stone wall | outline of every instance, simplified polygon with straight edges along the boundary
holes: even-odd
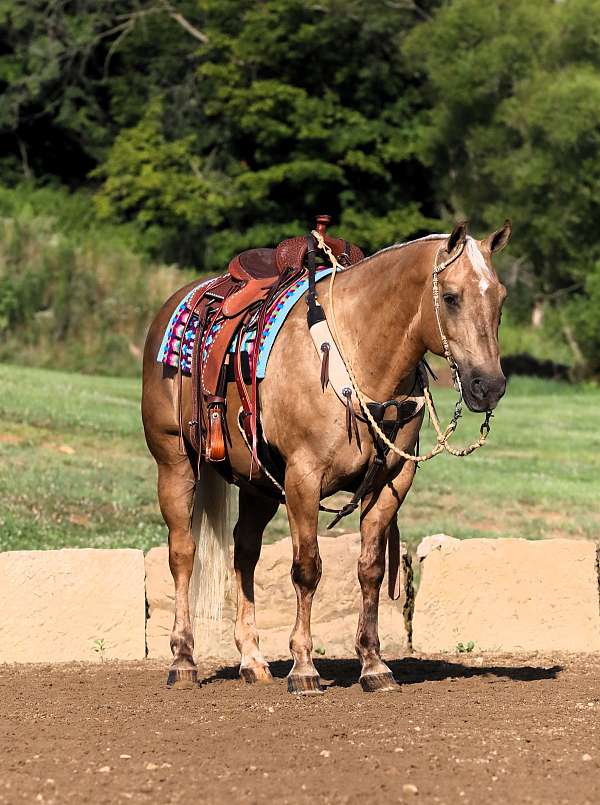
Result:
[[[600,600],[598,570],[598,546],[592,542],[560,539],[535,541],[516,539],[485,539],[451,540],[447,538],[424,556],[421,563],[421,584],[417,595],[413,623],[413,646],[416,651],[426,653],[454,651],[458,643],[473,642],[478,650],[495,652],[554,651],[578,652],[600,651]]]
[[[323,565],[323,574],[313,606],[312,624],[314,645],[329,657],[354,656],[354,637],[356,631],[360,593],[356,567],[360,549],[360,537],[357,533],[336,537],[320,537],[319,544]],[[270,659],[289,658],[289,637],[296,613],[296,597],[290,577],[292,551],[291,538],[263,547],[255,578],[255,594],[257,621],[263,653]],[[146,558],[147,593],[149,608],[149,620],[147,626],[148,657],[170,657],[169,638],[174,612],[173,585],[168,566],[168,552],[166,547],[151,549]],[[394,602],[382,594],[380,610],[380,637],[383,650],[392,655],[404,654],[410,645],[405,620],[405,604],[412,594],[411,577],[404,548],[401,598]],[[236,661],[238,656],[233,640],[236,592],[231,579],[225,604],[222,622],[212,629],[201,621],[195,621],[195,644],[202,647],[202,655]],[[382,590],[387,589],[387,573]]]
[[[411,618],[414,595],[410,559],[403,553],[402,594],[397,602],[387,598],[387,578],[381,590],[380,633],[383,654],[391,659],[410,651],[410,631],[415,651],[426,654],[456,651],[459,643],[473,643],[477,651],[506,652],[600,651],[600,607],[598,548],[593,542],[570,540],[455,540],[442,534],[424,539],[416,552],[421,564],[421,582]],[[172,626],[174,599],[166,547],[152,549],[144,559],[142,551],[78,549],[0,553],[0,662],[52,662],[78,660],[170,658],[169,635]],[[313,631],[315,650],[327,657],[353,656],[360,595],[355,569],[361,544],[358,533],[335,538],[323,537],[319,540],[324,572],[313,607]],[[267,659],[289,658],[288,639],[295,616],[295,595],[289,575],[292,551],[290,538],[264,547],[256,575],[256,608],[262,648]],[[238,657],[232,638],[235,612],[235,584],[230,577],[222,621],[215,626],[196,620],[194,625],[199,656],[235,663]]]
[[[65,549],[48,551],[24,551],[0,553],[0,662],[54,662],[75,660],[114,659],[140,659],[145,657],[145,610],[144,555],[140,550]]]

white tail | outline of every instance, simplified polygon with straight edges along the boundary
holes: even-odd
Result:
[[[221,619],[230,573],[230,559],[229,548],[232,538],[232,491],[230,485],[210,466],[203,464],[200,471],[192,521],[192,533],[197,546],[190,586],[190,607],[194,626],[209,630]]]

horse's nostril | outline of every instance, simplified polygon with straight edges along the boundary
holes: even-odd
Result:
[[[480,377],[475,377],[471,382],[471,391],[474,397],[478,399],[482,400],[487,397],[488,393],[488,386],[484,379]]]

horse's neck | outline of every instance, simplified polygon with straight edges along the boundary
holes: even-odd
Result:
[[[414,371],[427,349],[427,338],[423,328],[424,310],[427,306],[433,260],[438,246],[434,241],[426,241],[383,251],[336,278],[334,289],[335,313],[343,350],[353,368],[362,391],[375,399],[381,400],[409,391],[414,381]]]

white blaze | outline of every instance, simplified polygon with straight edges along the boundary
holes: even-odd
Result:
[[[478,247],[476,242],[473,238],[469,236],[466,243],[466,253],[476,274],[479,276],[479,287],[482,297],[492,281],[493,277],[482,253]]]

